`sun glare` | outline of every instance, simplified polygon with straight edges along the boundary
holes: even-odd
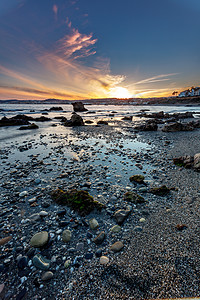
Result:
[[[110,95],[111,93],[111,97],[118,98],[131,98],[132,96],[130,92],[129,93],[128,89],[121,87],[116,87],[112,89]]]

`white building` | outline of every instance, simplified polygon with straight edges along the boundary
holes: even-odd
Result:
[[[196,96],[200,96],[200,87],[196,87],[180,92],[178,96],[179,97],[183,97]]]

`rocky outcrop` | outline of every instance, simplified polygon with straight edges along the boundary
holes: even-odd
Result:
[[[76,112],[80,112],[89,111],[83,106],[85,105],[81,102],[76,102],[72,103],[73,106],[73,110]]]
[[[26,126],[22,126],[18,129],[21,130],[26,130],[37,129],[40,127],[34,123],[30,123],[32,124]]]
[[[148,121],[144,124],[139,125],[134,127],[135,130],[142,131],[157,131],[158,127],[157,123],[151,120]]]
[[[188,168],[189,169],[193,169],[197,171],[200,171],[200,153],[198,153],[193,156],[189,156],[189,155],[173,158],[173,160],[174,164],[180,167]]]
[[[170,132],[185,131],[190,131],[194,130],[194,127],[189,123],[183,124],[185,123],[176,122],[174,123],[168,124],[163,127],[162,131],[165,132]]]
[[[63,108],[61,107],[52,107],[48,110],[51,111],[63,111]]]
[[[84,124],[83,118],[79,115],[75,113],[73,113],[70,120],[66,120],[64,123],[64,126],[70,127],[77,126],[83,126]]]
[[[28,120],[22,119],[18,119],[3,117],[0,121],[0,127],[7,126],[15,126],[24,125],[28,125],[30,124]]]

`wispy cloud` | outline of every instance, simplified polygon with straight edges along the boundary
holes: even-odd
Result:
[[[152,77],[145,79],[139,81],[134,83],[134,85],[145,84],[151,83],[155,83],[165,81],[171,80],[171,77],[179,74],[177,73],[171,73],[167,74],[163,74]]]
[[[54,16],[55,14],[55,18],[57,21],[58,8],[59,7],[55,4],[54,3],[52,10],[53,8]]]
[[[71,31],[71,33],[63,37],[62,39],[57,42],[57,48],[56,53],[62,56],[63,54],[66,58],[75,59],[91,56],[90,55],[96,54],[96,52],[93,48],[97,41],[97,39],[93,38],[93,34],[92,33],[88,34],[90,35],[82,34],[78,31],[78,29],[73,28]],[[68,22],[68,27],[70,27],[71,29],[71,22]]]

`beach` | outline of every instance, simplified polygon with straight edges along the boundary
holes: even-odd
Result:
[[[1,200],[0,205],[1,216],[0,227],[0,269],[1,273],[0,292],[2,299],[155,299],[193,297],[200,297],[199,228],[199,213],[200,185],[199,170],[174,164],[173,158],[187,155],[193,157],[200,152],[199,128],[197,122],[199,121],[200,107],[172,106],[86,106],[88,110],[80,114],[86,126],[65,126],[60,117],[71,118],[72,106],[66,105],[62,111],[49,111],[50,107],[34,106],[15,107],[6,105],[2,107],[1,117],[11,118],[19,114],[36,118],[43,116],[51,120],[33,122],[40,128],[27,130],[18,130],[19,126],[0,127],[0,166],[1,170],[0,181]],[[87,200],[93,197],[92,210],[89,205],[84,208],[61,202],[73,191],[84,191]],[[174,116],[171,122],[185,124],[181,130],[170,131],[169,126],[173,114],[184,113],[191,112],[191,117],[184,115]],[[167,187],[163,194],[151,189],[163,186]],[[163,115],[147,116],[164,111]],[[167,131],[163,131],[163,126],[167,126]]]

